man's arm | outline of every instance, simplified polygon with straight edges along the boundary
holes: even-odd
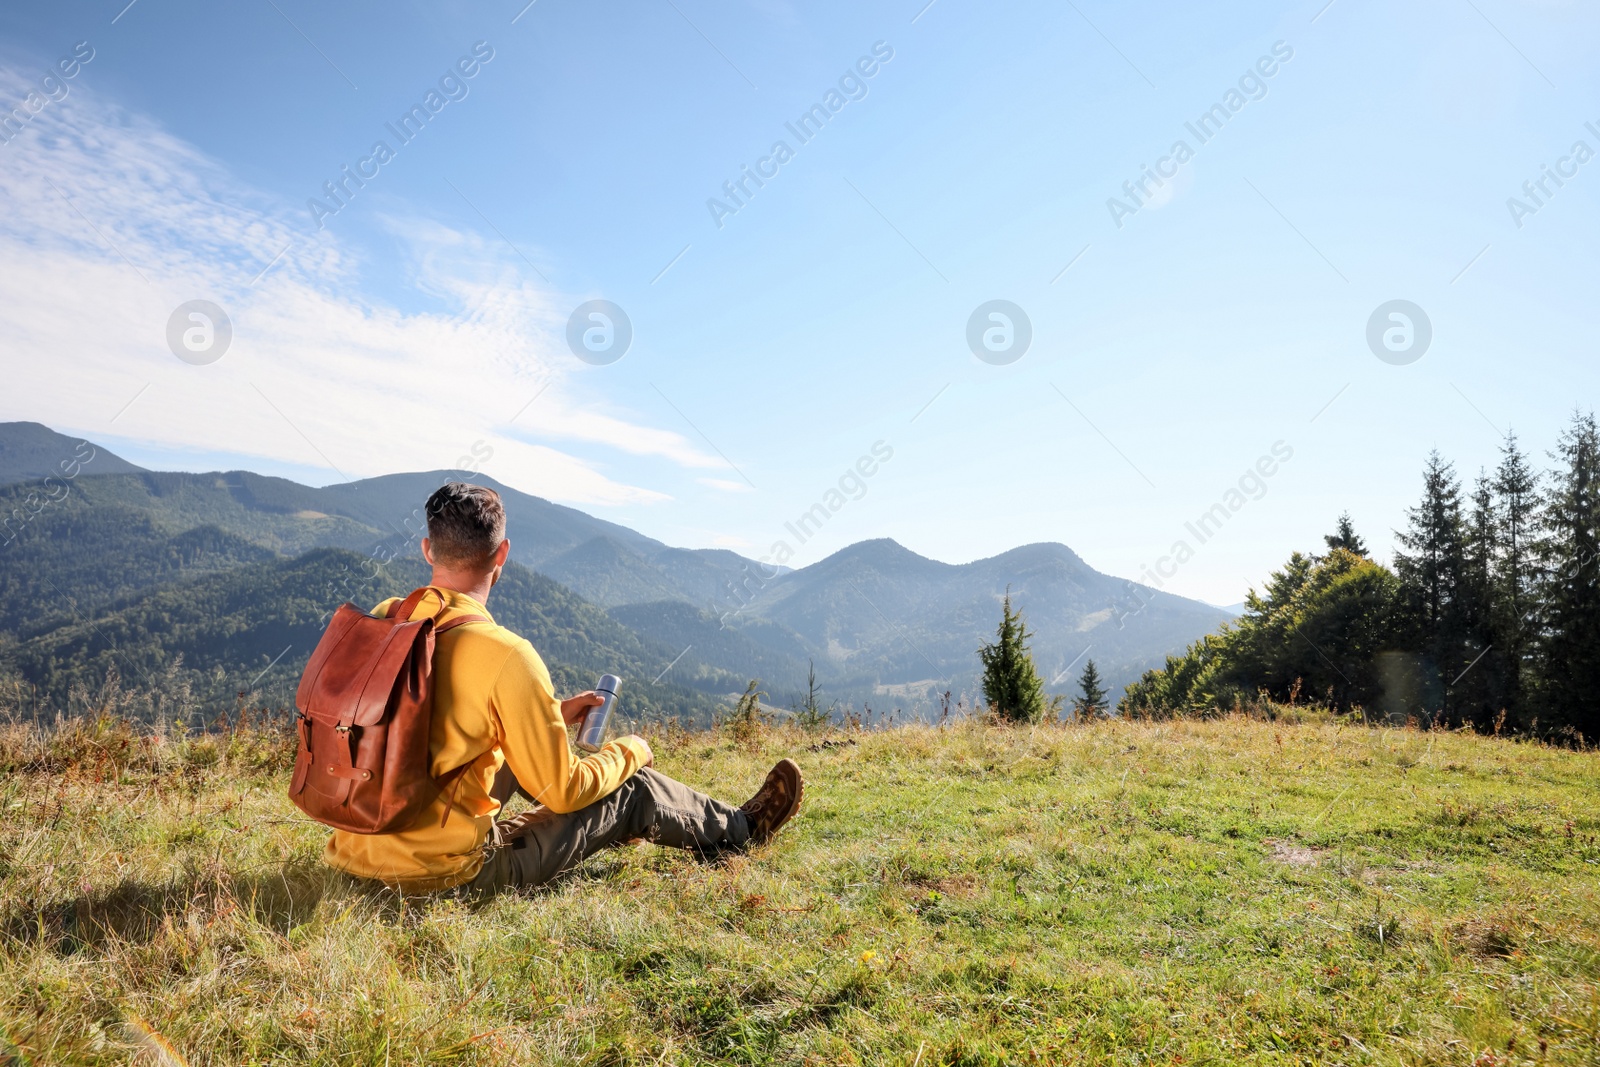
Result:
[[[546,666],[528,643],[521,641],[504,664],[494,686],[491,703],[499,727],[501,747],[506,761],[526,792],[557,813],[573,812],[606,796],[654,759],[648,744],[636,735],[615,739],[587,759],[576,759],[569,746],[566,726],[593,705],[588,693],[558,704]]]

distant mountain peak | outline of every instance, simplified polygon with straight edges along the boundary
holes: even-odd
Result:
[[[833,561],[852,561],[857,560],[875,565],[924,564],[939,566],[949,566],[916,553],[891,538],[883,537],[856,542],[837,551],[819,562],[818,567]]]
[[[907,556],[919,559],[925,558],[902,545],[894,539],[887,537],[880,537],[863,540],[855,543],[842,550],[839,554],[850,552],[863,555],[880,553],[893,556]]]
[[[0,485],[41,480],[47,477],[75,477],[79,474],[143,473],[144,469],[126,461],[101,446],[59,433],[40,423],[28,421],[0,422]]]
[[[1064,560],[1076,566],[1087,566],[1084,560],[1067,545],[1057,542],[1036,542],[1019,546],[977,562],[1004,561],[1011,564],[1026,564]]]

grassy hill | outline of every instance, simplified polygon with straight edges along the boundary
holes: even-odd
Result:
[[[612,851],[552,887],[482,905],[392,899],[325,872],[317,862],[324,836],[283,798],[284,739],[247,730],[219,738],[137,738],[112,724],[44,737],[0,730],[0,1062],[66,1064],[143,1063],[792,1064],[1210,1063],[1215,1064],[1593,1064],[1600,1060],[1600,782],[1595,755],[1469,735],[1236,719],[1005,729],[970,723],[826,737],[773,730],[753,738],[675,733],[656,737],[661,769],[723,796],[743,798],[778,754],[794,753],[808,774],[808,805],[792,828],[754,854],[711,865],[650,847]]]

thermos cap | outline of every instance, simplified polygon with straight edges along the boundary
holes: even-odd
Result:
[[[620,686],[621,680],[617,675],[607,674],[602,676],[596,686],[596,691],[614,694],[618,692]]]

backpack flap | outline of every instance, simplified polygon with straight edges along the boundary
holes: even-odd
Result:
[[[311,702],[311,696],[328,661],[350,630],[367,615],[353,604],[346,602],[337,609],[303,670],[295,696],[295,706],[303,715]]]
[[[393,699],[401,686],[415,694],[423,683],[415,669],[406,670],[417,641],[428,641],[434,623],[431,618],[402,622],[370,616],[351,605],[341,606],[308,664],[296,694],[296,705],[301,714],[316,723],[334,727],[371,727],[379,724],[392,709]]]

